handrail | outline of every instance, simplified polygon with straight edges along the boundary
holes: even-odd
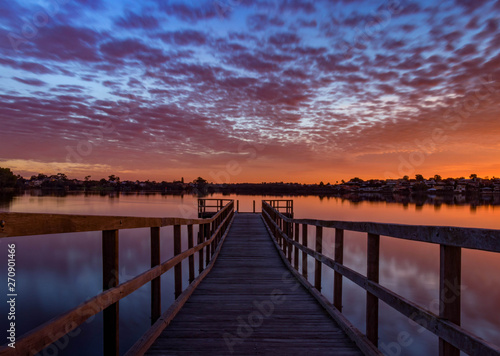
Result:
[[[500,355],[500,347],[486,341],[460,327],[460,293],[452,300],[446,296],[450,279],[460,291],[460,257],[461,247],[480,249],[488,251],[500,252],[493,239],[500,238],[500,230],[494,230],[431,226],[433,227],[377,223],[333,221],[288,218],[263,201],[262,205],[263,217],[275,240],[275,244],[282,249],[290,268],[298,269],[298,250],[303,252],[302,274],[307,278],[307,264],[304,262],[309,255],[316,260],[315,271],[315,288],[321,296],[321,264],[326,265],[334,270],[334,303],[328,305],[341,313],[342,305],[342,277],[346,277],[367,291],[367,331],[366,335],[373,345],[377,347],[378,331],[378,303],[379,299],[433,333],[440,338],[440,355],[457,355],[460,349],[469,354]],[[379,245],[379,235],[441,244],[440,307],[440,315],[438,316],[382,286],[378,283]],[[343,240],[344,230],[359,231],[368,233],[367,277],[343,265]],[[322,227],[336,228],[335,260],[322,254]],[[300,226],[302,224],[303,243],[307,244],[307,225],[316,226],[316,250],[309,248],[299,242]],[[474,238],[486,238],[487,242],[473,242]],[[451,240],[452,236],[464,244],[461,246]],[[464,238],[459,237],[460,233],[465,234]],[[355,328],[354,335],[360,332]],[[292,267],[292,249],[294,258]]]
[[[368,222],[360,222],[328,220],[304,219],[297,219],[288,217],[277,211],[277,213],[281,219],[288,223],[293,223],[360,232],[363,232],[397,238],[438,244],[494,252],[500,252],[500,230],[491,229],[442,226],[433,226],[415,225],[395,224]]]
[[[114,216],[92,215],[48,214],[46,213],[32,213],[0,212],[0,219],[3,223],[0,229],[0,238],[7,237],[38,235],[66,233],[112,230],[155,227],[161,227],[179,225],[187,225],[206,224],[211,223],[219,217],[223,209],[221,209],[212,217],[203,219],[197,218],[175,218],[169,217],[165,218],[149,217]]]
[[[86,229],[97,226],[107,228],[118,223],[124,228],[151,227],[151,248],[152,264],[151,269],[144,272],[122,284],[118,284],[117,277],[113,270],[117,272],[118,230],[103,230],[103,269],[104,289],[101,293],[76,307],[28,332],[16,340],[15,350],[4,345],[0,348],[0,355],[35,354],[75,329],[89,318],[104,310],[104,332],[112,337],[107,338],[105,333],[104,355],[118,355],[118,313],[110,313],[118,310],[118,302],[147,283],[152,281],[151,296],[151,307],[152,325],[160,318],[161,310],[161,299],[160,276],[174,267],[175,271],[174,277],[176,302],[182,293],[182,271],[181,262],[187,258],[189,259],[189,282],[196,285],[207,274],[203,274],[204,254],[202,250],[206,250],[206,267],[213,263],[213,257],[215,252],[232,221],[234,214],[234,201],[230,201],[226,206],[210,219],[194,219],[113,217],[111,224],[101,224],[101,217],[97,217],[99,221],[80,226],[81,222],[93,217],[87,216],[81,216],[46,214],[27,214],[33,216],[39,215],[48,216],[55,216],[57,222],[55,231],[61,232],[92,231]],[[164,262],[159,264],[159,226],[174,226],[174,252],[175,256]],[[0,219],[9,218],[10,224],[9,236],[18,236],[19,231],[32,231],[21,228],[16,230],[20,221],[26,220],[27,215],[22,213],[20,219],[15,219],[17,213],[2,213]],[[188,225],[188,249],[180,252],[181,225]],[[194,255],[198,251],[200,274],[194,284]],[[198,244],[194,247],[192,226],[194,222],[200,224],[198,239]],[[108,275],[113,276],[113,281],[105,281]],[[75,217],[77,224],[72,224],[71,217]],[[110,239],[114,245],[110,250],[109,245]],[[64,224],[64,218],[70,219]],[[146,222],[152,225],[143,226]],[[115,219],[122,219],[120,223]],[[50,226],[50,221],[45,222]],[[113,267],[110,272],[109,266]]]

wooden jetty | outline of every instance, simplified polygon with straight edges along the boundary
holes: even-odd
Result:
[[[380,300],[439,337],[439,356],[458,356],[461,351],[471,355],[500,355],[500,347],[482,339],[461,326],[460,291],[450,298],[449,283],[460,288],[462,248],[500,252],[500,230],[495,230],[303,219],[293,217],[293,201],[262,201],[262,213],[235,213],[235,203],[231,200],[216,202],[217,211],[207,214],[210,203],[198,203],[204,216],[197,219],[119,217],[48,214],[0,213],[0,238],[9,237],[91,231],[102,231],[103,289],[98,295],[18,338],[15,350],[5,345],[0,348],[0,355],[34,355],[75,329],[95,314],[103,312],[103,355],[120,356],[119,343],[119,301],[151,281],[151,327],[126,354],[131,355],[187,354],[212,355],[298,354],[337,355],[383,355],[378,348],[379,306]],[[380,235],[440,245],[439,316],[377,283],[379,282]],[[118,271],[119,230],[150,227],[151,243],[151,268],[121,284],[114,271]],[[366,290],[365,316],[367,328],[364,333],[354,327],[342,313],[342,286],[344,277]],[[367,233],[367,269],[365,276],[343,265],[345,230]],[[160,275],[174,268],[174,287],[176,301],[162,314]],[[173,227],[174,258],[160,262],[160,227]],[[322,293],[322,269],[326,267],[334,270],[333,300],[328,300]],[[323,229],[335,229],[335,245],[332,258],[323,253]],[[182,260],[187,260],[189,285],[182,285]],[[181,236],[187,237],[188,249],[181,251]],[[307,259],[315,260],[313,271],[308,271]],[[307,279],[309,273],[315,277],[311,285]],[[311,225],[316,233],[308,237]]]
[[[236,216],[212,271],[201,283],[178,314],[147,351],[145,355],[245,355],[291,354],[328,355],[334,350],[337,355],[363,355],[354,343],[288,270],[275,249],[260,215],[248,213],[243,213]]]

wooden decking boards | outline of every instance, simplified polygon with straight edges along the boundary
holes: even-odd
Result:
[[[145,354],[150,355],[340,355],[363,355],[356,346],[309,293],[297,282],[282,262],[259,215],[255,214],[237,214],[213,269],[201,283],[178,314]]]

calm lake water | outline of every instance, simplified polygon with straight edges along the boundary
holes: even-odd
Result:
[[[98,294],[102,287],[101,232],[82,233],[6,238],[0,241],[0,279],[7,281],[7,244],[16,243],[17,283],[16,325],[18,336]],[[352,202],[339,198],[293,197],[295,217],[334,220],[367,221],[409,224],[457,226],[500,229],[500,207],[489,205],[473,207],[465,205],[423,205],[376,202]],[[51,213],[165,217],[196,217],[197,197],[154,194],[139,194],[104,196],[96,195],[38,196],[28,193],[0,203],[0,211]],[[381,237],[380,283],[425,308],[437,313],[439,274],[439,246],[435,245]],[[500,258],[498,254],[463,249],[462,261],[462,324],[464,328],[493,343],[500,344]],[[437,355],[438,339],[381,302],[380,307],[380,347],[387,355]],[[150,285],[148,284],[120,302],[120,347],[122,355],[150,326]],[[90,319],[69,336],[43,351],[41,355],[102,355],[102,313]],[[120,230],[120,282],[124,282],[149,268],[149,229]],[[344,314],[364,333],[365,291],[344,279]],[[366,271],[366,234],[346,232],[344,263],[364,275]],[[172,270],[162,276],[162,309],[166,310],[174,299]],[[259,211],[261,196],[230,196],[214,195],[209,198],[239,199],[240,211],[251,211],[253,199]],[[161,228],[162,260],[170,258],[173,250],[172,227]],[[323,292],[331,301],[333,274],[331,270],[323,268]],[[6,303],[0,303],[0,307],[3,343],[6,339],[8,309]],[[332,251],[334,232],[330,229],[324,229],[324,252]],[[397,344],[398,337],[404,331],[410,335],[409,346],[403,347]],[[3,296],[7,294],[7,283],[2,283]],[[263,199],[286,199],[267,196]],[[183,240],[183,249],[187,249],[187,242]],[[308,270],[313,271],[312,259]],[[312,229],[308,236],[315,236]],[[311,248],[315,241],[308,241]]]

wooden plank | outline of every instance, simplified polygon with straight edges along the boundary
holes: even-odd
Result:
[[[111,288],[116,287],[119,283],[119,253],[118,230],[107,230],[102,232],[102,248],[103,270],[103,290],[107,290]],[[116,302],[103,310],[103,325],[104,353],[106,355],[119,355],[119,303]]]
[[[175,298],[178,298],[182,292],[182,262],[179,262],[174,268],[174,272],[175,294]],[[174,256],[181,254],[181,225],[174,225],[174,237],[173,242],[174,244],[173,248]]]
[[[161,278],[157,277],[151,281],[151,324],[154,324],[161,314]],[[160,253],[160,227],[152,227],[150,232],[151,232],[150,240],[151,256],[151,269],[161,264]]]
[[[461,318],[461,248],[442,245],[440,247],[440,283],[439,296],[440,304],[439,313],[440,317],[460,326]],[[439,356],[460,356],[460,350],[444,340],[439,338]]]
[[[342,274],[336,271],[334,273],[334,282],[333,303],[336,309],[337,308],[341,313],[342,309],[342,285],[343,283],[342,278]],[[344,236],[344,230],[340,229],[335,229],[335,244],[334,257],[336,263],[342,265],[343,263]]]

